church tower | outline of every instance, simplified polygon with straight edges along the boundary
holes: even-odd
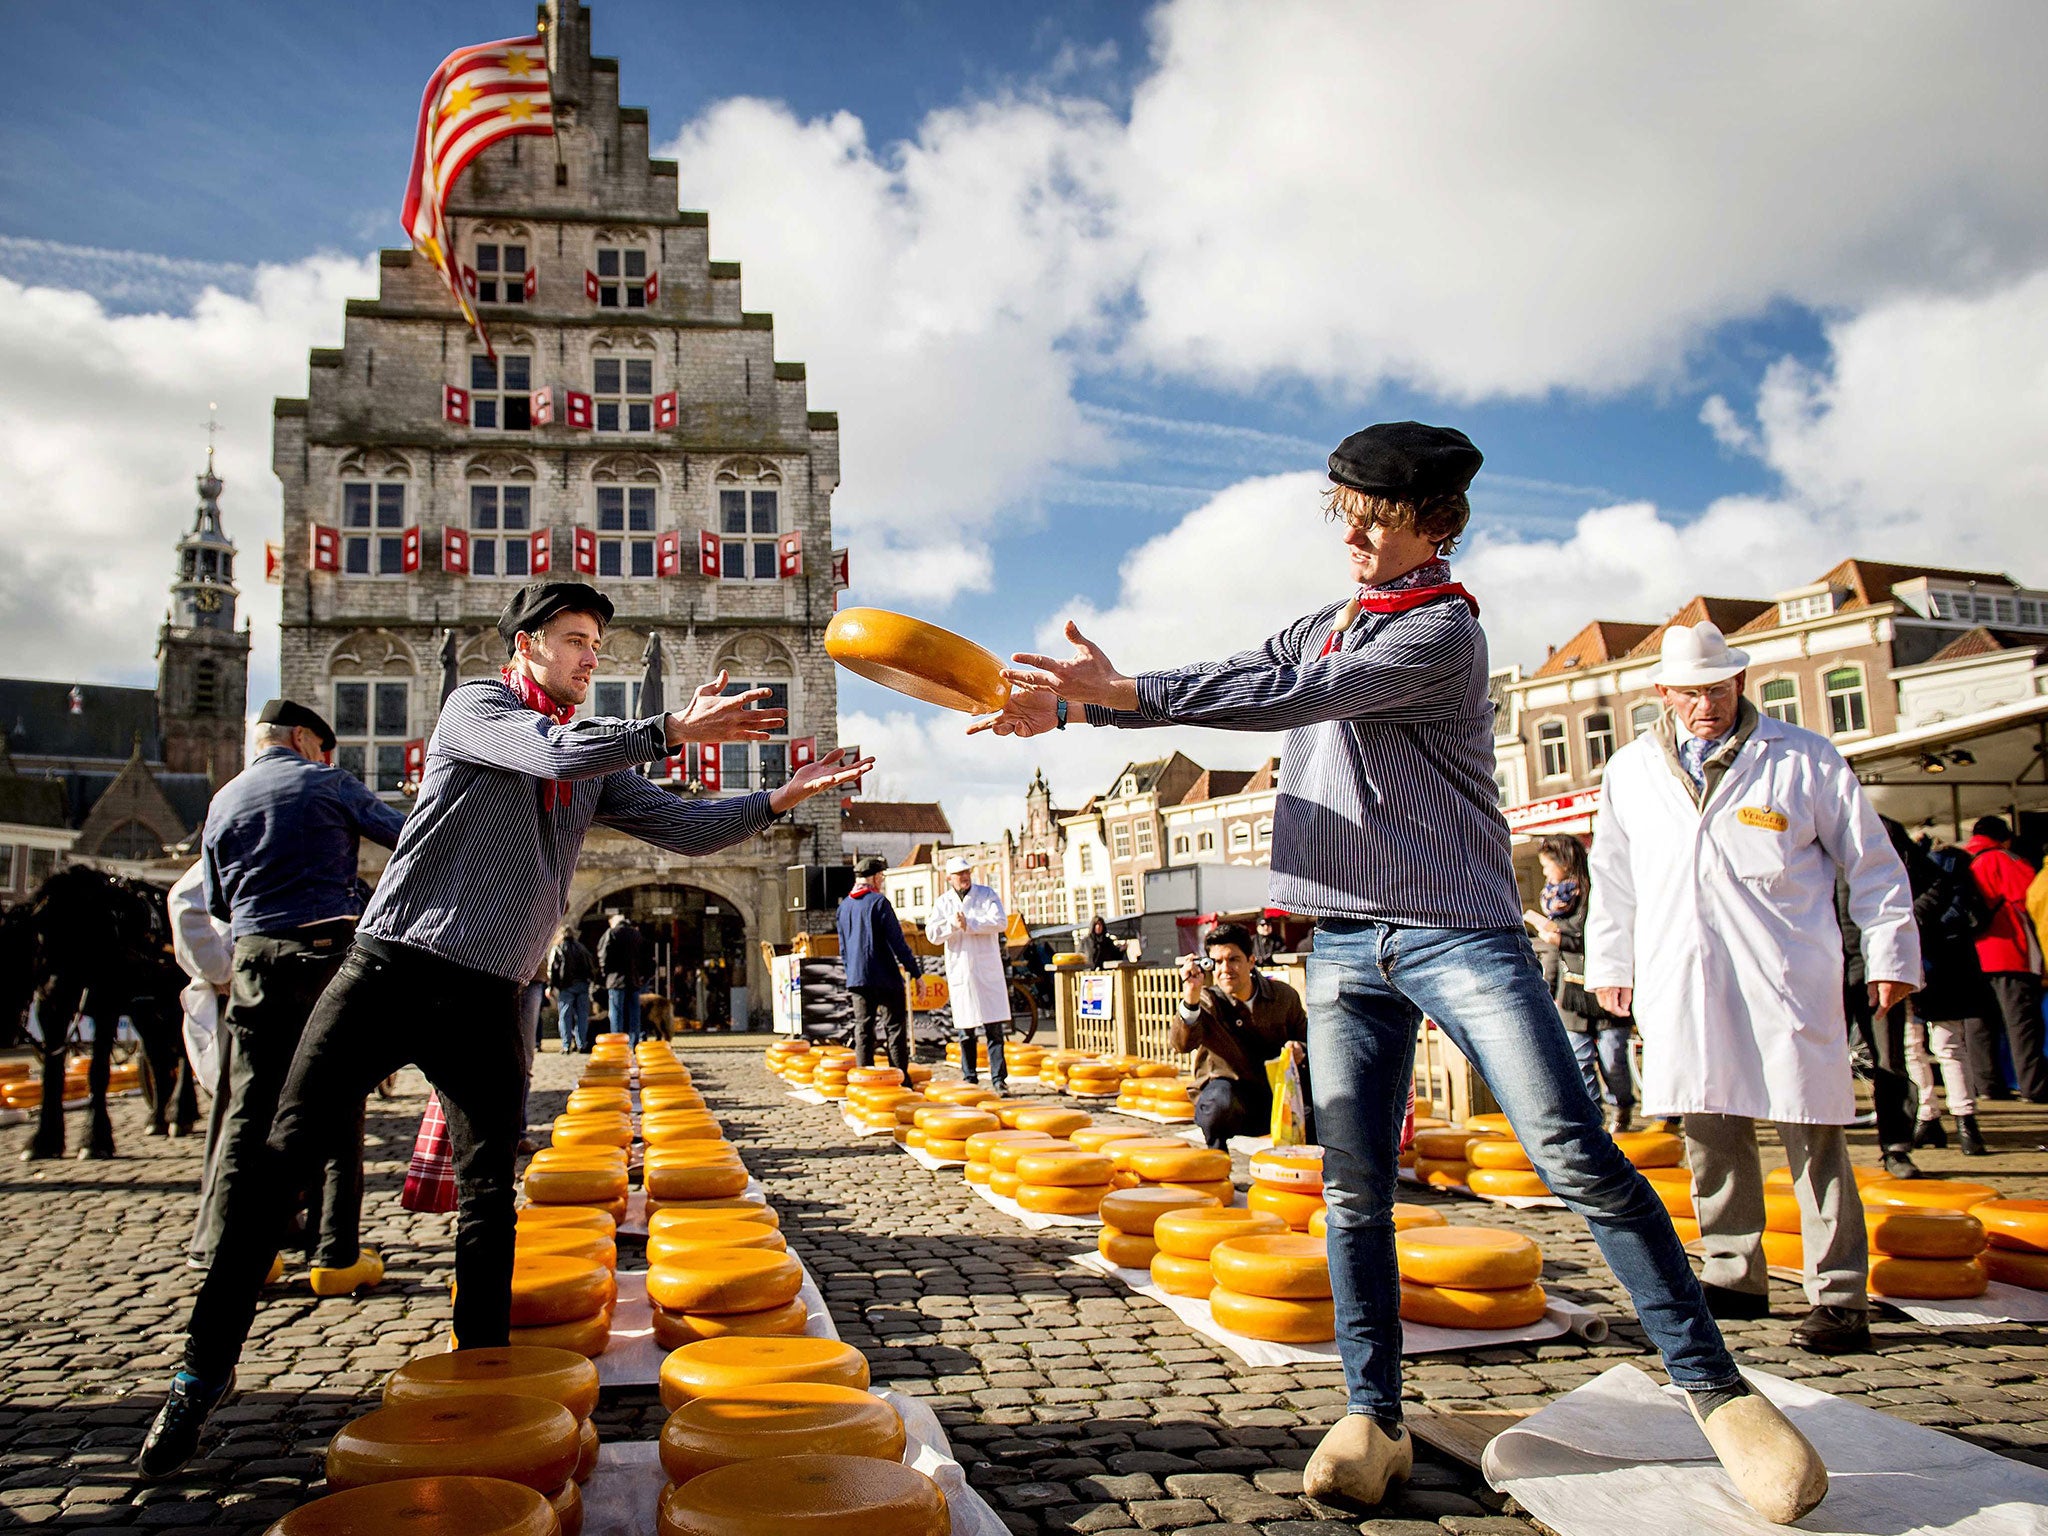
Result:
[[[222,529],[219,502],[224,482],[215,474],[211,447],[206,470],[196,477],[199,500],[192,529],[178,542],[172,605],[159,636],[158,710],[165,764],[171,772],[204,772],[216,787],[239,772],[243,764],[248,662],[251,640],[248,629],[235,629],[238,590],[234,583],[235,546]]]

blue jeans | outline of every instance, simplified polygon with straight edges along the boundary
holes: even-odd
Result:
[[[1567,1031],[1568,1039],[1590,1096],[1609,1105],[1633,1111],[1635,1099],[1631,1070],[1629,1046],[1631,1032],[1628,1027],[1609,1026],[1579,1031]]]
[[[1604,1131],[1527,937],[1520,930],[1449,930],[1327,919],[1320,922],[1307,972],[1310,1084],[1323,1146],[1331,1282],[1349,1409],[1394,1424],[1401,1416],[1401,1336],[1394,1224],[1398,1144],[1411,1082],[1416,1028],[1426,1012],[1484,1077],[1548,1187],[1589,1223],[1603,1255],[1627,1290],[1675,1385],[1691,1390],[1725,1388],[1740,1379],[1661,1202]]]
[[[561,1047],[564,1053],[574,1050],[587,1052],[590,1048],[590,987],[588,982],[565,985],[557,990],[558,1030]]]
[[[612,1033],[627,1033],[631,1045],[637,1046],[641,1037],[640,997],[636,986],[611,987],[609,994],[609,1016]]]

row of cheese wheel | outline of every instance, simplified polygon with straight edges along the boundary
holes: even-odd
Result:
[[[1402,1156],[1403,1166],[1411,1168],[1420,1182],[1435,1187],[1469,1190],[1472,1194],[1495,1198],[1538,1198],[1550,1193],[1527,1152],[1515,1137],[1504,1115],[1475,1115],[1459,1126],[1417,1123],[1413,1140]],[[1624,1156],[1642,1172],[1682,1165],[1684,1146],[1678,1137],[1657,1131],[1618,1133],[1614,1139]]]
[[[1117,1107],[1119,1111],[1140,1113],[1171,1122],[1192,1123],[1194,1116],[1194,1083],[1175,1076],[1133,1076],[1124,1079],[1117,1092]]]
[[[1006,1042],[1004,1052],[1007,1075],[1011,1081],[1034,1081],[1039,1079],[1048,1055],[1046,1048],[1025,1042]],[[947,1043],[944,1060],[956,1068],[962,1065],[963,1057],[960,1045],[957,1040]]]
[[[1271,1147],[1252,1154],[1250,1160],[1251,1186],[1246,1195],[1249,1208],[1277,1216],[1296,1232],[1306,1233],[1325,1208],[1323,1193],[1323,1153],[1320,1146]]]
[[[40,1105],[43,1092],[41,1078],[30,1076],[30,1064],[25,1061],[7,1064],[19,1069],[15,1074],[0,1079],[0,1107],[21,1110],[34,1109]],[[62,1082],[62,1100],[68,1104],[81,1102],[89,1098],[88,1063],[84,1057],[72,1057],[67,1063]],[[140,1089],[142,1068],[139,1062],[110,1064],[108,1091],[115,1094]]]
[[[1152,1186],[1112,1193],[1103,1200],[1099,1252],[1120,1267],[1148,1269],[1155,1284],[1168,1293],[1206,1301],[1219,1327],[1253,1338],[1286,1343],[1328,1342],[1335,1337],[1325,1240],[1290,1231],[1280,1217],[1247,1208],[1222,1205],[1216,1198],[1169,1186]]]
[[[1406,1321],[1448,1328],[1510,1329],[1527,1326],[1543,1316],[1548,1300],[1538,1280],[1543,1262],[1539,1246],[1526,1235],[1500,1228],[1415,1220],[1404,1226],[1397,1217],[1395,1243],[1401,1287],[1401,1315]]]

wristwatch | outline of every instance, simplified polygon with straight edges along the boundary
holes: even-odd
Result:
[[[1067,702],[1063,697],[1056,696],[1055,705],[1056,729],[1064,730],[1068,721],[1069,712]]]

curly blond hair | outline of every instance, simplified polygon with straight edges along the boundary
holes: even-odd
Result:
[[[1415,501],[1396,500],[1366,493],[1349,486],[1334,483],[1322,495],[1328,517],[1355,525],[1413,531],[1435,543],[1440,556],[1453,553],[1471,515],[1466,493],[1459,491]]]

